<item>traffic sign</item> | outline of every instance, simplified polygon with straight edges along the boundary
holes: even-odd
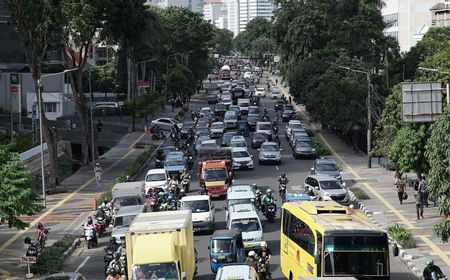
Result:
[[[280,61],[280,56],[274,56],[274,62],[277,63]]]
[[[28,263],[36,263],[36,257],[34,256],[22,256],[21,258],[21,262]]]
[[[11,85],[10,88],[10,92],[13,93],[17,93],[19,89],[17,85]]]

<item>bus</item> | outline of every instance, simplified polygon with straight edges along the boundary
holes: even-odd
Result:
[[[381,279],[386,280],[390,278],[390,268],[388,235],[376,226],[365,216],[360,212],[332,201],[298,201],[283,203],[280,236],[280,249],[281,271],[288,280],[296,280],[302,277],[353,277],[367,279]]]
[[[229,66],[227,65],[223,65],[225,66],[222,66],[219,72],[219,75],[220,79],[225,80],[229,80],[230,78],[231,70]]]

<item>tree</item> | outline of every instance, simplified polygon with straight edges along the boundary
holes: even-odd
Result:
[[[194,89],[195,85],[195,81],[192,73],[188,68],[182,65],[178,64],[168,72],[168,87],[170,92],[182,94],[182,95],[191,93]]]
[[[42,210],[44,205],[40,204],[41,200],[34,190],[29,187],[32,183],[31,176],[27,168],[18,158],[17,154],[9,152],[5,145],[0,145],[0,219],[7,220],[10,228],[14,227],[20,229],[26,228],[29,224],[20,220],[19,216],[26,215],[32,215]]]
[[[55,34],[58,34],[58,30],[61,17],[61,10],[60,3],[50,0],[31,0],[27,1],[15,0],[3,0],[7,7],[11,13],[13,22],[15,24],[20,43],[21,43],[35,86],[36,100],[42,99],[39,95],[38,82],[41,76],[43,66],[47,53],[50,37]],[[47,186],[49,189],[54,188],[59,184],[58,176],[57,151],[57,139],[55,130],[50,129],[43,105],[42,101],[39,110],[42,121],[42,129],[43,136],[48,148],[49,162],[49,178]]]
[[[222,29],[214,27],[214,35],[213,39],[214,53],[222,55],[229,55],[230,53],[233,49],[233,32],[227,29]]]
[[[434,233],[438,236],[445,242],[447,242],[449,237],[450,227],[449,217],[450,211],[450,133],[450,107],[447,107],[443,115],[439,117],[437,121],[431,126],[431,134],[426,146],[426,157],[430,165],[430,171],[427,178],[428,184],[428,189],[432,197],[437,197],[441,196],[443,200],[439,205],[439,213],[445,215],[446,219],[434,226]]]
[[[239,33],[234,40],[234,42],[238,51],[244,54],[252,57],[258,60],[263,60],[263,55],[267,53],[271,53],[274,45],[271,34],[272,28],[271,23],[267,19],[260,17],[256,17],[250,21],[247,25],[245,30]]]
[[[69,69],[77,68],[77,70],[70,72],[72,89],[78,124],[80,131],[81,153],[81,164],[86,165],[89,163],[90,124],[89,111],[86,97],[83,90],[83,73],[88,66],[87,60],[92,50],[92,45],[103,24],[106,8],[104,1],[76,0],[64,0],[62,6],[64,33],[64,38],[66,46],[65,56],[67,65]]]

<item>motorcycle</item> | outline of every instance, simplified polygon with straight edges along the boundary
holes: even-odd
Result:
[[[40,252],[41,252],[40,248],[39,243],[38,241],[32,241],[30,237],[26,237],[24,240],[24,242],[27,246],[28,245],[26,252],[26,256],[35,257],[37,257]]]
[[[279,190],[279,194],[281,198],[283,203],[285,202],[286,190],[286,183],[280,183]]]
[[[98,236],[100,238],[101,235],[106,232],[106,228],[107,226],[105,221],[103,217],[98,217],[95,221],[94,225]]]
[[[183,189],[185,193],[189,192],[190,186],[190,175],[188,175],[184,177],[181,182],[182,188]]]
[[[156,132],[152,132],[152,140],[156,141],[157,140],[165,140],[166,138],[166,136],[159,130]]]
[[[110,248],[106,249],[105,248],[105,253],[106,253],[104,257],[105,269],[105,276],[109,275],[108,274],[108,271],[109,265],[114,258],[114,254],[115,252]]]
[[[84,233],[84,237],[86,241],[87,248],[89,249],[94,246],[95,246],[94,229],[92,228],[85,228]]]
[[[158,201],[156,193],[155,195],[150,195],[150,198],[149,196],[151,210],[152,212],[156,212],[157,211],[159,207],[158,206]]]
[[[270,273],[267,268],[267,263],[268,259],[266,258],[259,258],[258,261],[257,271],[259,275],[259,279],[262,280],[268,280],[272,277],[270,277]]]
[[[45,245],[50,228],[44,228],[42,232],[38,237],[37,241],[39,246],[39,251],[42,251],[45,247]]]
[[[110,221],[110,213],[109,209],[105,208],[101,206],[98,209],[97,213],[93,216],[98,219],[102,218],[105,223],[105,227],[109,227]]]
[[[265,206],[265,212],[264,214],[269,222],[272,223],[274,222],[276,214],[276,205],[273,203],[270,204]]]
[[[258,210],[261,210],[262,208],[262,192],[258,190],[257,190],[255,194],[255,205]]]

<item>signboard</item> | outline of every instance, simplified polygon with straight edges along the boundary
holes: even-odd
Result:
[[[442,89],[441,82],[410,82],[401,84],[402,96],[402,121],[406,123],[434,122],[442,113]]]
[[[274,56],[274,62],[277,63],[280,61],[280,56]]]
[[[214,54],[214,58],[217,59],[221,56],[218,54]]]
[[[10,88],[10,93],[18,93],[19,89],[20,88],[16,85],[11,85]]]
[[[22,256],[21,258],[21,262],[28,263],[36,263],[36,257],[34,256]]]
[[[15,73],[14,74],[10,74],[10,84],[13,85],[18,85],[19,83],[19,74]]]
[[[146,88],[150,87],[150,82],[145,80],[139,80],[138,82],[138,86],[141,88]]]

